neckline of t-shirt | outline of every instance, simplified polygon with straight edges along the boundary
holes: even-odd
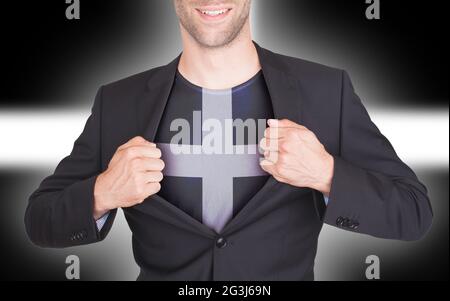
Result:
[[[244,82],[231,88],[225,89],[212,89],[204,88],[195,84],[191,82],[187,79],[180,73],[178,69],[177,68],[176,75],[177,79],[178,79],[186,85],[195,90],[212,94],[227,94],[231,92],[229,91],[236,92],[247,87],[252,84],[256,81],[261,77],[263,73],[261,68],[255,75],[254,74],[251,78]]]

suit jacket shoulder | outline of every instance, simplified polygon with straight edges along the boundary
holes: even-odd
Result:
[[[145,89],[148,82],[159,72],[164,66],[153,68],[127,77],[104,85],[102,88],[103,92],[103,98],[107,101],[113,101],[110,99],[114,99],[123,100],[141,94]]]
[[[265,59],[265,63],[300,80],[304,80],[326,82],[333,82],[337,80],[340,81],[342,76],[343,70],[341,69],[314,62],[299,58],[281,54],[265,49],[261,48],[261,52]]]

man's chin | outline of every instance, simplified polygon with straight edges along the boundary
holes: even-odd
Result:
[[[224,47],[228,45],[232,42],[232,39],[224,39],[224,34],[215,34],[215,36],[206,38],[204,37],[195,39],[199,45],[205,48],[219,48]]]

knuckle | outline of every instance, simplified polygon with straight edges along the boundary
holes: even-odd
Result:
[[[139,199],[142,196],[144,191],[143,190],[142,186],[140,185],[135,185],[135,194]]]
[[[262,138],[260,141],[260,143],[259,143],[261,148],[265,148],[266,146],[266,141],[267,139],[266,138]]]
[[[145,139],[141,136],[137,136],[135,137],[130,141],[137,142],[145,142]]]
[[[161,172],[157,172],[155,176],[156,177],[156,181],[159,182],[163,180],[163,173]]]
[[[289,140],[297,139],[298,138],[297,131],[295,130],[289,130],[286,135]]]
[[[270,128],[269,130],[269,134],[272,138],[277,139],[280,135],[280,130],[281,132],[280,128]]]
[[[140,192],[136,194],[136,200],[140,203],[141,203],[145,200],[147,196],[145,195],[145,191],[140,191]]]
[[[131,205],[141,204],[145,199],[143,196],[136,194],[136,195],[131,201],[132,204]]]
[[[135,157],[135,153],[136,153],[134,149],[132,148],[127,148],[125,151],[125,157],[130,160],[134,158]]]
[[[159,192],[160,188],[161,188],[159,183],[150,183],[147,189],[147,194],[150,195],[157,194],[155,193]]]
[[[316,139],[316,135],[311,131],[308,130],[307,133],[307,137],[311,140]]]
[[[274,167],[274,170],[276,174],[281,174],[282,172],[282,168],[278,162]]]
[[[274,163],[275,164],[277,164],[279,160],[279,157],[277,153],[271,153],[268,158],[269,160],[270,161]]]
[[[162,154],[161,150],[159,148],[156,148],[154,149],[155,155],[156,158],[161,158]]]
[[[289,143],[283,140],[278,143],[278,150],[281,152],[287,152],[289,148]]]
[[[160,191],[161,187],[161,184],[159,183],[154,183],[153,186],[154,184],[155,193]]]
[[[312,132],[306,129],[300,129],[299,132],[299,136],[303,138],[304,139],[310,139],[312,136]]]
[[[157,161],[158,166],[158,170],[160,171],[164,169],[165,168],[165,164],[163,160],[159,159]]]
[[[138,169],[138,168],[142,163],[140,158],[132,158],[129,164],[130,164],[131,168],[134,170]]]

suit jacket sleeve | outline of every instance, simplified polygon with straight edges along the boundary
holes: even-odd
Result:
[[[414,172],[399,158],[390,143],[371,120],[360,99],[355,93],[348,74],[344,71],[342,75],[341,119],[339,154],[334,155],[335,165],[328,205],[325,210],[324,221],[329,224],[353,231],[372,235],[378,237],[405,240],[415,240],[421,238],[430,227],[432,219],[432,211],[426,188],[418,179]]]
[[[104,239],[111,227],[116,211],[111,211],[105,224],[99,232],[93,217],[93,192],[97,175],[101,173],[101,138],[102,89],[99,89],[89,117],[82,133],[76,141],[70,154],[60,162],[52,175],[44,179],[36,191],[30,196],[25,215],[25,227],[30,240],[37,245],[44,247],[67,247],[92,243]]]

